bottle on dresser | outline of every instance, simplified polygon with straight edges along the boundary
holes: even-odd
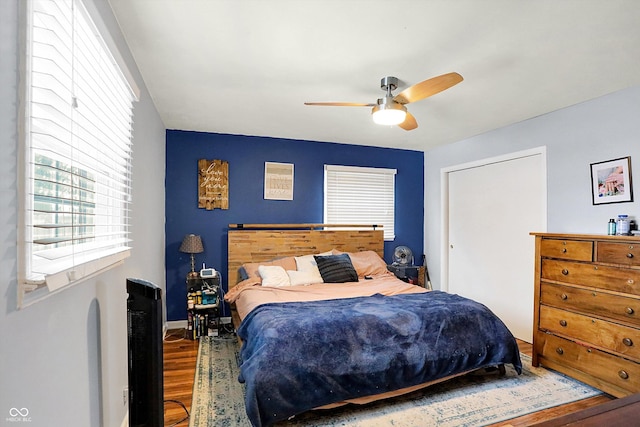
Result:
[[[630,225],[628,215],[624,214],[620,214],[617,219],[616,228],[616,235],[629,235],[630,233]]]

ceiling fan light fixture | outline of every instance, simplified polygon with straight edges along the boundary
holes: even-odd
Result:
[[[403,105],[393,101],[391,102],[380,102],[380,99],[378,105],[374,106],[372,112],[372,116],[374,123],[382,125],[397,125],[404,122],[406,118],[407,110]]]
[[[405,131],[410,131],[416,129],[418,125],[414,116],[407,111],[406,104],[416,102],[434,95],[459,83],[463,80],[462,76],[453,72],[428,79],[404,89],[402,92],[394,96],[391,91],[397,89],[399,81],[396,77],[389,76],[382,78],[380,88],[387,93],[383,98],[378,99],[376,104],[344,102],[305,102],[305,105],[363,107],[373,107],[372,112],[373,121],[377,124],[390,126],[397,125]]]

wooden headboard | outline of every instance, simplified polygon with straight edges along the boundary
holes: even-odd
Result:
[[[367,250],[372,250],[384,257],[384,243],[382,226],[374,225],[331,225],[331,227],[364,227],[369,229],[329,229],[330,225],[322,224],[230,224],[228,234],[228,285],[230,289],[238,283],[238,269],[245,263],[254,263],[267,261],[277,258],[315,254],[335,249],[345,252],[357,252]]]

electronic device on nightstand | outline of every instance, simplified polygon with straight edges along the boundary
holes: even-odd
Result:
[[[218,273],[217,272],[214,268],[206,268],[203,264],[203,268],[200,271],[200,277],[204,279],[207,279],[217,277]]]

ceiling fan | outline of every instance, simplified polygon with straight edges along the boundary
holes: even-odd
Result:
[[[453,72],[425,80],[406,89],[394,96],[391,92],[396,89],[398,84],[398,78],[389,76],[381,79],[381,89],[387,92],[384,98],[379,98],[375,104],[340,102],[305,102],[304,105],[323,106],[340,106],[373,107],[372,112],[373,121],[378,124],[389,125],[397,125],[403,129],[409,131],[418,127],[415,117],[407,111],[406,104],[422,100],[447,89],[455,85],[463,80],[462,76],[457,73]]]

